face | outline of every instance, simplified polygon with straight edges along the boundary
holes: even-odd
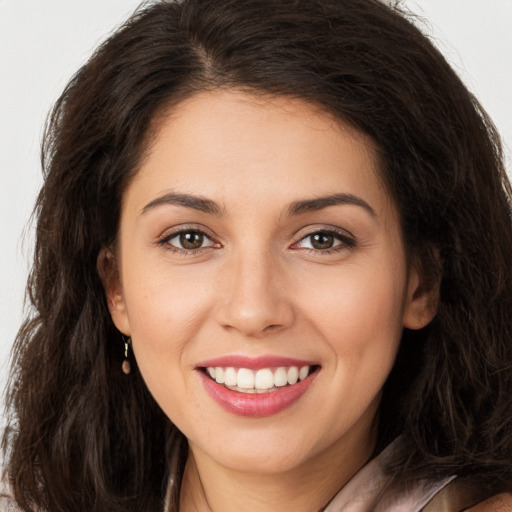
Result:
[[[182,102],[160,121],[146,159],[125,193],[117,246],[112,260],[118,272],[107,287],[110,311],[118,329],[132,338],[134,354],[146,384],[165,413],[188,438],[193,454],[235,470],[286,471],[328,454],[367,453],[373,442],[372,434],[382,387],[394,361],[403,327],[418,328],[427,323],[426,302],[416,270],[407,266],[397,211],[380,178],[375,152],[368,138],[301,101],[282,98],[260,98],[236,91],[204,92]]]

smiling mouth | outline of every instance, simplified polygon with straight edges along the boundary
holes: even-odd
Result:
[[[259,394],[275,392],[286,387],[290,387],[307,378],[315,372],[319,370],[320,366],[316,365],[311,365],[307,366],[293,366],[269,368],[262,368],[255,370],[247,368],[223,367],[217,367],[209,366],[201,369],[210,379],[230,390],[251,394]]]

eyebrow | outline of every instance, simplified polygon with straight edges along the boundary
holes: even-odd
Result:
[[[369,213],[374,218],[378,217],[375,211],[367,202],[360,198],[351,194],[339,193],[326,196],[292,202],[285,211],[288,216],[296,216],[321,210],[331,206],[344,205],[353,205],[361,207]],[[214,201],[204,197],[190,194],[174,192],[169,192],[149,202],[142,210],[140,214],[144,214],[157,207],[163,205],[172,205],[181,206],[203,212],[204,213],[220,216],[224,213],[223,209]]]
[[[218,204],[211,200],[204,197],[190,194],[173,192],[169,192],[151,201],[142,209],[141,214],[144,214],[157,207],[163,205],[173,205],[180,206],[219,216],[223,214],[223,211]]]
[[[353,205],[361,207],[369,213],[372,217],[376,218],[378,217],[375,211],[367,202],[360,198],[351,194],[340,193],[311,199],[297,201],[290,204],[287,210],[287,215],[292,216],[301,215],[306,213],[315,212],[331,206],[344,205]]]

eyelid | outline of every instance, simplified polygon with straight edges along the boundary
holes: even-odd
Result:
[[[162,234],[157,237],[156,244],[160,246],[165,246],[165,249],[178,253],[189,254],[196,254],[201,251],[215,247],[220,247],[220,243],[215,240],[216,237],[212,234],[210,230],[204,226],[200,225],[180,225],[166,229]],[[182,248],[169,244],[169,241],[183,233],[199,233],[212,242],[210,245],[196,249],[188,249]]]
[[[314,253],[320,253],[327,254],[345,249],[352,249],[356,244],[355,236],[347,230],[331,225],[315,225],[299,230],[295,235],[296,241],[289,248],[297,250],[301,249],[310,251]],[[181,225],[172,227],[165,230],[162,234],[157,237],[156,244],[163,247],[167,250],[178,253],[187,254],[195,254],[211,248],[219,248],[223,246],[216,240],[216,236],[209,229],[202,225],[192,224],[190,225]],[[169,241],[183,233],[199,233],[206,237],[211,243],[207,246],[194,249],[188,249],[182,248],[169,244]],[[324,249],[317,249],[297,246],[305,239],[319,233],[328,234],[333,235],[340,243],[330,248]]]
[[[315,226],[311,226],[303,230],[300,230],[296,235],[297,241],[292,244],[291,249],[302,249],[324,254],[340,250],[344,248],[352,249],[356,244],[356,239],[354,235],[348,231],[339,227],[330,225],[319,225]],[[337,240],[341,241],[341,243],[331,248],[323,250],[321,249],[307,248],[297,247],[300,242],[318,233],[329,234],[334,236]]]

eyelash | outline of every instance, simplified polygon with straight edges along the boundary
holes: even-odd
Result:
[[[184,227],[170,233],[167,233],[157,240],[158,245],[171,252],[186,255],[198,254],[212,247],[221,246],[213,240],[211,235],[207,234],[204,230],[193,227]],[[171,240],[185,234],[195,234],[202,235],[206,239],[210,241],[211,245],[194,249],[188,249],[177,247],[169,243]]]
[[[303,248],[297,247],[297,250],[304,250],[308,252],[308,254],[319,255],[330,255],[347,249],[351,250],[356,246],[356,242],[353,236],[344,231],[332,228],[326,229],[322,229],[320,228],[302,235],[298,242],[292,245],[292,249],[300,243],[316,235],[331,236],[340,243],[330,248],[326,249]]]
[[[318,229],[302,235],[298,242],[294,243],[291,248],[297,250],[304,250],[311,254],[329,255],[345,249],[353,249],[357,243],[352,236],[343,231],[331,228],[329,229]],[[193,227],[185,227],[164,235],[158,239],[157,244],[170,252],[186,255],[199,254],[205,250],[215,247],[220,247],[220,244],[214,241],[212,236],[206,233],[204,230]],[[208,246],[191,249],[180,248],[170,244],[170,240],[185,234],[197,234],[202,236],[212,243]],[[328,249],[302,248],[296,246],[302,242],[316,235],[331,236],[340,243]]]

